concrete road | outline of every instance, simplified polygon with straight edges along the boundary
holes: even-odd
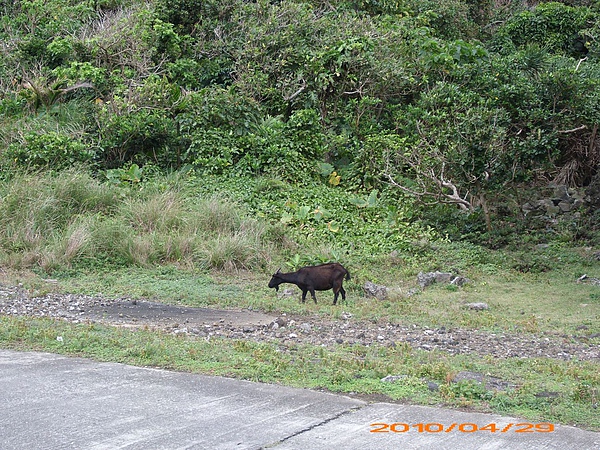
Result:
[[[31,353],[0,350],[0,450],[25,449],[188,449],[227,450],[272,448],[277,450],[416,449],[458,449],[462,450],[523,449],[600,449],[600,434],[564,426],[555,426],[554,431],[546,432],[548,426],[514,418],[425,407],[380,403],[368,403],[347,397],[306,390],[222,378],[97,362],[42,353]]]

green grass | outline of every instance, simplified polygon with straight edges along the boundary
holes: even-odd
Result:
[[[418,288],[414,271],[397,270],[381,275],[385,270],[378,266],[350,267],[351,272],[356,269],[352,279],[345,282],[348,300],[333,307],[331,290],[318,293],[319,305],[309,302],[301,304],[298,297],[279,299],[267,285],[271,271],[236,272],[188,270],[174,265],[150,268],[138,267],[96,271],[89,273],[74,270],[54,273],[55,283],[45,283],[36,275],[5,277],[9,283],[22,282],[28,287],[41,293],[52,290],[91,294],[101,293],[110,297],[130,296],[136,298],[146,298],[172,304],[234,308],[253,308],[267,311],[317,315],[336,320],[342,311],[351,312],[356,320],[375,321],[380,320],[436,327],[440,326],[514,332],[588,335],[600,333],[600,298],[597,286],[576,282],[577,278],[569,274],[560,273],[524,274],[507,271],[491,275],[474,269],[468,274],[472,282],[460,288],[446,285],[433,285],[411,296],[407,295],[410,289]],[[374,279],[385,284],[391,289],[387,300],[381,301],[365,297],[362,287],[365,281]],[[467,308],[466,303],[485,302],[491,307],[486,311],[474,311]]]
[[[513,358],[506,359],[482,358],[469,355],[450,356],[443,353],[414,350],[407,345],[400,345],[393,348],[377,346],[341,345],[332,349],[308,345],[292,345],[283,349],[278,343],[263,343],[215,338],[209,339],[176,336],[141,329],[136,331],[93,324],[72,324],[46,319],[0,317],[0,347],[21,350],[39,350],[117,362],[222,376],[308,388],[326,389],[332,392],[366,394],[383,394],[394,400],[419,404],[466,408],[520,416],[529,420],[578,425],[594,430],[600,430],[600,417],[596,411],[600,381],[599,365],[588,362],[568,362],[534,358],[529,359]],[[515,383],[516,387],[503,392],[484,391],[468,383],[451,384],[447,381],[461,370],[479,371]],[[380,380],[389,374],[405,376],[400,382],[387,383]],[[560,392],[560,397],[549,399],[535,394],[544,391]],[[439,383],[438,391],[428,390],[428,381]]]
[[[213,195],[199,198],[193,194],[193,186],[185,185],[177,176],[162,178],[141,188],[134,186],[117,186],[101,182],[77,168],[56,174],[17,175],[8,181],[0,182],[0,265],[13,269],[35,269],[50,274],[74,268],[86,269],[103,267],[148,266],[173,263],[193,268],[248,269],[264,267],[269,260],[274,245],[267,236],[268,226],[248,216],[239,204]]]
[[[409,314],[419,317],[429,317],[432,325],[459,326],[468,328],[497,329],[532,332],[573,333],[578,327],[585,326],[590,334],[600,332],[600,300],[593,298],[598,286],[577,284],[575,278],[569,278],[555,274],[521,275],[512,279],[496,276],[482,276],[471,284],[459,289],[448,287],[436,286],[427,290],[418,296],[418,301],[411,302]],[[477,312],[467,309],[465,304],[483,301],[489,305],[490,310]]]

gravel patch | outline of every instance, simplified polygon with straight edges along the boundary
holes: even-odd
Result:
[[[30,295],[28,291],[20,287],[0,285],[0,315],[60,318],[73,323],[94,322],[120,326],[146,326],[175,334],[185,334],[207,339],[217,337],[275,343],[284,348],[299,344],[319,345],[329,347],[358,344],[368,346],[376,345],[393,347],[403,345],[428,351],[441,351],[451,354],[464,354],[489,355],[499,358],[517,357],[522,358],[543,357],[564,360],[575,360],[600,362],[600,335],[575,335],[508,333],[494,333],[486,331],[444,327],[430,328],[414,325],[355,321],[350,313],[342,312],[340,320],[333,320],[310,316],[281,315],[275,316],[247,310],[218,310],[207,308],[180,307],[126,298],[111,299],[100,296],[50,293],[40,296]]]

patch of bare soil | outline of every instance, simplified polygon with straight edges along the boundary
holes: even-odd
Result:
[[[102,304],[83,309],[78,318],[99,322],[124,325],[143,325],[161,328],[183,328],[194,329],[217,323],[236,328],[248,326],[267,326],[277,318],[262,313],[246,310],[227,310],[176,306],[146,301],[132,300],[120,300],[115,302]]]
[[[208,339],[216,337],[275,343],[283,350],[294,344],[309,344],[329,347],[354,344],[391,346],[404,345],[428,351],[438,350],[452,354],[466,354],[489,355],[500,358],[513,357],[545,357],[566,360],[582,360],[600,362],[600,336],[586,334],[584,329],[577,335],[507,333],[493,333],[485,331],[456,328],[429,328],[416,325],[397,324],[381,322],[374,323],[355,320],[350,313],[342,312],[340,321],[315,316],[271,315],[249,310],[224,310],[175,306],[124,298],[115,300],[97,296],[51,293],[41,296],[30,295],[27,291],[18,287],[0,285],[0,314],[6,315],[62,318],[73,323],[96,322],[119,326],[153,328],[176,334],[184,334]]]

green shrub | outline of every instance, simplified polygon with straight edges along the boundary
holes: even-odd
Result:
[[[555,53],[568,55],[581,56],[581,49],[577,47],[577,40],[583,37],[579,34],[588,27],[588,23],[594,21],[594,15],[588,7],[576,7],[558,2],[548,2],[537,5],[534,9],[525,11],[512,17],[504,23],[495,35],[492,41],[493,47],[501,52],[507,40],[517,48],[523,48],[533,43],[542,43],[547,50]]]
[[[178,116],[179,126],[189,145],[183,157],[183,162],[190,163],[200,171],[210,174],[221,174],[225,172],[231,172],[244,175],[260,175],[266,173],[274,174],[284,178],[297,180],[314,171],[315,165],[312,161],[324,153],[324,137],[317,112],[309,109],[296,111],[286,122],[281,116],[273,117],[265,116],[259,104],[251,98],[240,97],[233,89],[207,88],[192,96],[188,101],[189,110]]]
[[[57,132],[48,132],[44,134],[30,133],[24,136],[24,144],[16,143],[11,145],[7,150],[3,156],[9,160],[14,161],[18,168],[34,169],[45,168],[62,169],[71,167],[77,164],[90,164],[95,156],[95,152],[86,144],[65,133]]]
[[[174,120],[160,110],[138,110],[127,114],[119,115],[112,112],[100,114],[100,130],[102,141],[102,152],[98,155],[103,165],[109,168],[118,167],[127,162],[134,162],[141,165],[150,162],[159,164],[164,167],[170,167],[178,165],[177,151],[171,151],[172,147],[176,149],[178,140]]]

